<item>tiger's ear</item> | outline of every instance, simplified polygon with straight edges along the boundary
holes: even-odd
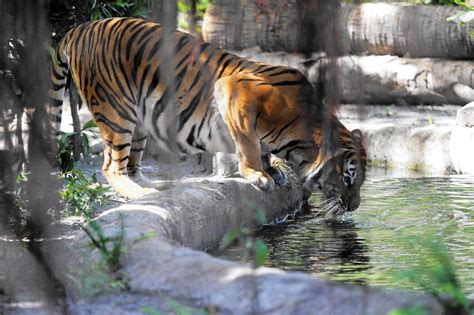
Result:
[[[351,133],[353,137],[357,143],[361,144],[362,142],[363,137],[362,132],[360,129],[354,129]]]

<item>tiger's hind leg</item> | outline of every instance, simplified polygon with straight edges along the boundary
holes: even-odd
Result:
[[[132,140],[128,162],[127,167],[127,172],[131,179],[135,182],[141,186],[149,187],[153,187],[154,183],[143,174],[140,169],[143,154],[146,146],[147,138],[147,133],[137,124],[135,128]]]
[[[98,119],[98,124],[100,132],[105,143],[104,156],[104,161],[102,169],[104,175],[112,188],[124,197],[131,199],[136,199],[155,191],[154,189],[144,188],[133,181],[128,175],[128,167],[131,156],[131,148],[133,140],[133,132],[135,128],[135,124],[128,122],[121,122],[120,130],[112,130],[102,119]],[[137,162],[138,155],[132,155],[133,163]],[[138,156],[141,158],[141,154]]]

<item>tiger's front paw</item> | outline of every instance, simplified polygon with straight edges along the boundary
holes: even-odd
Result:
[[[270,191],[274,189],[275,185],[275,183],[272,177],[265,172],[255,171],[251,170],[251,171],[248,170],[244,176],[248,181],[262,190],[266,191]]]
[[[271,176],[276,184],[280,186],[286,186],[289,182],[289,180],[285,172],[277,167],[273,166],[267,169],[266,168],[267,173]]]

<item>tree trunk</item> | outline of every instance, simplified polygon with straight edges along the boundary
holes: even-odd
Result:
[[[171,29],[175,29],[177,26],[177,4],[176,0],[148,0],[148,5],[150,9],[151,13],[150,14],[150,18],[152,21],[160,23],[170,28]]]
[[[292,51],[296,50],[297,42],[297,30],[296,0],[281,1],[274,1],[273,6],[270,6],[269,1],[260,1],[248,0],[244,1],[234,0],[214,0],[207,10],[203,22],[203,35],[205,40],[219,45],[220,47],[230,49],[240,49],[258,45],[265,50],[279,50]]]
[[[346,56],[337,58],[336,62],[339,67],[339,81],[340,93],[339,98],[341,103],[370,104],[453,104],[464,105],[474,99],[474,61],[457,61],[441,59],[423,58],[401,58],[393,56]],[[327,66],[327,58],[315,58],[308,60],[301,55],[291,54],[281,52],[275,53],[264,53],[249,49],[237,54],[244,57],[270,64],[291,66],[303,72],[314,86],[318,86],[320,69]]]
[[[388,54],[402,56],[408,55],[412,57],[436,57],[466,59],[474,59],[474,38],[468,34],[474,26],[474,21],[463,25],[445,20],[460,10],[457,6],[415,6],[403,4],[373,3],[365,4],[346,4],[341,6],[338,16],[339,32],[340,52],[344,54]],[[308,45],[314,52],[325,48],[319,45],[324,32],[329,32],[325,24],[330,22],[324,3],[320,1],[312,2],[320,5],[314,8],[308,7],[307,3],[290,0],[231,1],[217,0],[208,9],[204,18],[203,33],[205,40],[215,43],[226,49],[241,49],[258,45],[265,51],[275,51],[284,50],[289,52],[300,51],[306,52]],[[317,20],[312,23],[308,22],[309,16]],[[313,29],[307,29],[312,25]]]

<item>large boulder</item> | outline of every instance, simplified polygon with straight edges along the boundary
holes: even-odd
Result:
[[[474,153],[474,102],[471,102],[457,111],[456,124],[453,128],[451,134],[449,147],[452,161],[455,169],[458,173],[465,173],[474,174],[474,165],[473,161]]]

